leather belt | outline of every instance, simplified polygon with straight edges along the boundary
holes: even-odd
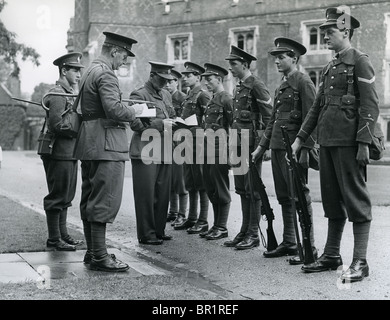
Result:
[[[100,118],[105,119],[106,119],[106,115],[101,113],[85,113],[87,114],[82,114],[82,120],[85,121],[95,120]]]

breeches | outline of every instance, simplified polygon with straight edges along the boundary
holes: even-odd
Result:
[[[226,164],[206,164],[203,166],[204,182],[205,187],[209,198],[212,203],[226,204],[231,202],[230,188],[229,175],[229,166]]]
[[[272,170],[274,182],[275,190],[278,202],[282,205],[290,204],[289,192],[288,179],[288,166],[287,162],[285,158],[286,152],[285,150],[272,150],[271,157],[272,155],[271,162]],[[306,184],[302,186],[306,199],[307,203],[310,205],[311,201],[310,194],[309,196],[310,191]],[[298,164],[298,169],[303,177],[307,177],[308,170],[303,168]]]
[[[370,198],[364,178],[364,167],[360,166],[356,160],[357,151],[357,147],[325,147],[321,146],[320,151],[320,176],[321,194],[325,216],[332,219],[348,218],[352,222],[364,222],[372,220],[371,203]]]
[[[71,206],[71,203],[75,196],[77,181],[77,160],[55,160],[48,157],[42,157],[43,164],[46,175],[46,179],[49,193],[44,198],[43,203],[45,211],[61,211]]]
[[[125,161],[81,161],[82,177],[82,192],[80,206],[81,218],[90,222],[111,223],[114,221],[121,205],[123,188],[125,165]]]

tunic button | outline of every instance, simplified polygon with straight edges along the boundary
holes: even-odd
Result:
[[[238,102],[238,100],[235,101]]]
[[[333,69],[336,69],[336,66],[333,66]]]
[[[334,87],[332,86],[330,86],[331,91]]]
[[[331,79],[334,79],[336,77],[332,76],[331,75]]]
[[[278,100],[277,103],[280,103],[282,101]]]

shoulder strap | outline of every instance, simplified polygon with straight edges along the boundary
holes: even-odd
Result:
[[[298,110],[299,93],[299,92],[295,90],[293,92],[293,110]]]
[[[354,95],[354,86],[353,88],[354,80],[354,65],[350,65],[349,67],[348,65],[347,78],[347,93],[350,95]]]

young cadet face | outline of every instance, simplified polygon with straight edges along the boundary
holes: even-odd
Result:
[[[168,80],[166,85],[165,87],[171,94],[175,92],[177,89],[178,85],[177,80]]]
[[[244,77],[245,73],[246,70],[248,69],[244,63],[238,60],[229,60],[229,64],[230,68],[229,69],[234,77],[236,77],[240,79]]]
[[[183,75],[183,85],[186,87],[190,87],[190,88],[194,87],[197,82],[200,81],[200,77],[199,76],[194,74],[195,73],[186,73],[184,74]]]
[[[293,69],[296,64],[296,57],[291,57],[289,56],[285,53],[280,53],[275,56],[275,63],[279,72],[286,74],[287,74]]]
[[[328,46],[328,49],[333,50],[336,52],[338,52],[344,48],[346,43],[349,36],[349,32],[345,30],[342,31],[335,27],[329,27],[325,29],[325,33],[324,40]]]
[[[214,75],[210,75],[205,77],[205,84],[208,90],[213,91],[211,92],[216,92],[217,88],[218,88],[220,83],[220,79],[218,76]]]
[[[63,68],[63,73],[70,86],[74,86],[75,85],[79,82],[81,77],[81,73],[80,68],[71,68],[67,70],[66,68]]]

